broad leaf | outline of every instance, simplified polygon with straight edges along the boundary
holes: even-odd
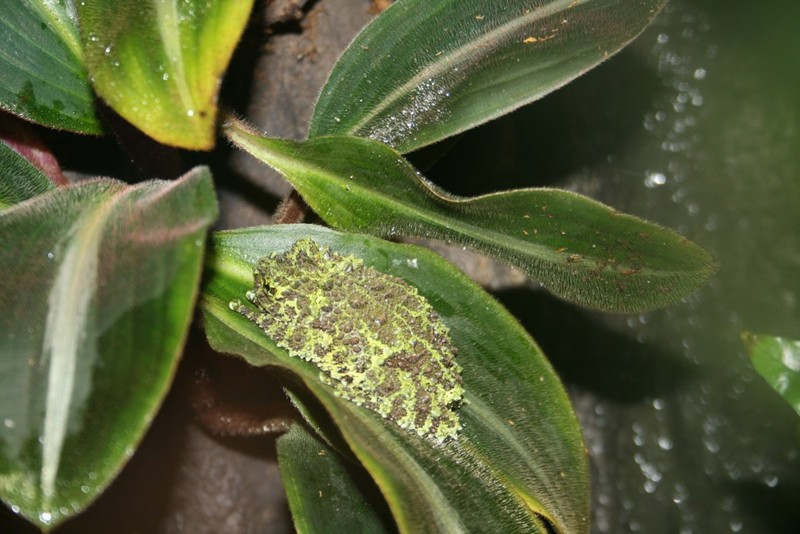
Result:
[[[24,157],[10,147],[4,142],[0,141],[0,212],[15,204],[54,189],[55,185],[38,169]]]
[[[101,132],[101,126],[95,114],[93,95],[84,64],[73,0],[58,2],[43,0],[8,0],[3,3],[3,14],[0,18],[0,108],[42,125],[84,133],[97,134]]]
[[[0,423],[0,497],[16,512],[47,529],[87,506],[110,482],[130,456],[153,417],[169,387],[188,328],[200,274],[206,230],[215,218],[216,205],[209,171],[198,168],[176,182],[152,181],[133,186],[109,179],[96,179],[46,193],[0,213],[0,272]]]
[[[278,461],[282,479],[296,529],[300,534],[307,533],[346,532],[375,534],[396,531],[390,519],[381,515],[385,507],[369,476],[360,465],[343,457],[330,447],[299,425],[295,425],[277,441]]]
[[[753,334],[746,331],[742,336],[756,370],[767,382],[770,386],[782,396],[800,416],[800,341],[777,337]]]
[[[119,114],[148,135],[162,143],[190,149],[210,149],[214,146],[217,109],[217,98],[222,76],[247,21],[254,0],[229,1],[219,0],[95,0],[80,3],[78,9],[87,64],[97,93]]]
[[[422,248],[383,241],[368,236],[342,234],[310,225],[279,225],[215,234],[201,306],[205,313],[206,332],[214,349],[239,355],[252,364],[279,367],[294,375],[325,408],[351,449],[380,487],[401,532],[457,532],[466,530],[491,532],[563,532],[587,532],[588,469],[579,429],[567,397],[556,375],[535,343],[509,313],[467,277],[436,254]],[[466,402],[458,411],[463,428],[456,439],[438,445],[340,397],[322,382],[314,365],[292,357],[276,345],[256,325],[228,307],[232,299],[241,299],[253,285],[252,267],[259,257],[286,250],[301,238],[309,238],[340,253],[360,257],[367,265],[410,282],[430,302],[448,327],[462,367]]]
[[[376,139],[393,146],[403,154],[473,127],[533,101],[562,86],[614,54],[643,30],[665,4],[667,0],[399,0],[364,29],[337,63],[319,97],[311,124],[310,137],[326,135],[351,135]]]
[[[625,214],[574,193],[550,189],[524,189],[467,199],[452,197],[428,182],[395,151],[379,142],[359,138],[327,137],[298,142],[261,137],[248,131],[239,123],[229,123],[225,130],[233,142],[282,173],[326,222],[341,229],[373,233],[380,236],[411,235],[443,239],[467,245],[517,266],[561,298],[586,306],[608,311],[635,312],[663,306],[685,296],[705,282],[713,270],[712,259],[703,249],[672,231]]]

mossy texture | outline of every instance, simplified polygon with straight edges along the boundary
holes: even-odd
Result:
[[[439,442],[456,437],[461,425],[455,409],[461,404],[463,394],[461,370],[455,359],[457,350],[451,343],[448,330],[437,313],[417,289],[403,280],[368,267],[358,257],[342,255],[309,239],[296,242],[290,250],[259,259],[254,271],[254,289],[246,294],[256,311],[235,300],[230,307],[257,324],[280,347],[293,356],[310,362],[319,368],[322,381],[332,387],[337,395],[376,412],[403,428]]]

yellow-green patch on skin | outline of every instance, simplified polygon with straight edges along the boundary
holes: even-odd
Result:
[[[448,330],[436,312],[414,287],[403,280],[368,267],[358,257],[341,255],[307,238],[296,242],[290,250],[260,259],[254,269],[254,288],[246,297],[257,309],[252,310],[238,301],[231,302],[231,308],[254,322],[291,356],[301,358],[318,366],[322,380],[341,397],[374,411],[403,428],[440,442],[456,436],[461,427],[456,409],[462,402],[463,391],[460,366],[455,361],[456,349],[451,343]]]

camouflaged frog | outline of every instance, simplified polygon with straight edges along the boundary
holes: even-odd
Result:
[[[231,303],[231,308],[255,323],[280,347],[294,357],[302,358],[319,368],[321,380],[332,387],[337,395],[376,412],[403,428],[439,442],[455,437],[461,426],[455,409],[462,404],[463,391],[460,367],[455,359],[457,351],[450,340],[448,329],[426,299],[417,293],[417,289],[403,280],[368,267],[358,257],[342,255],[309,239],[303,239],[295,243],[288,251],[260,259],[254,270],[254,289],[246,297],[257,308],[253,310],[237,300]]]

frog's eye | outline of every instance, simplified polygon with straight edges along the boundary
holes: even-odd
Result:
[[[449,331],[437,313],[416,288],[403,280],[367,266],[358,257],[342,255],[308,239],[298,241],[288,251],[260,259],[254,271],[255,287],[246,296],[256,307],[256,312],[236,301],[230,306],[261,327],[272,340],[292,356],[301,358],[319,367],[321,379],[339,396],[371,410],[402,427],[438,441],[455,437],[461,426],[455,409],[462,403],[463,390],[459,367],[455,360],[456,350],[449,338]],[[270,299],[258,298],[269,292]]]

